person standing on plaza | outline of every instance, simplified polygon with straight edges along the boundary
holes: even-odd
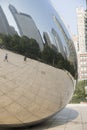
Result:
[[[24,61],[28,60],[27,59],[26,55],[25,57],[24,55]]]
[[[9,62],[8,61],[8,54],[6,52],[4,60],[5,61]]]

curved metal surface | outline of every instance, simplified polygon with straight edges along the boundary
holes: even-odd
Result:
[[[2,58],[5,53],[9,54],[7,56],[8,62],[3,61],[1,57],[0,61],[1,60],[0,89],[1,90],[0,95],[0,124],[7,124],[12,125],[29,123],[30,124],[40,121],[47,118],[51,116],[62,109],[70,100],[72,96],[73,92],[75,88],[75,83],[77,76],[77,63],[76,54],[75,50],[74,45],[64,24],[60,17],[56,12],[53,7],[50,1],[46,0],[36,0],[38,1],[30,0],[1,0],[0,3],[0,45],[1,49],[0,49]],[[23,62],[24,55],[26,57]]]

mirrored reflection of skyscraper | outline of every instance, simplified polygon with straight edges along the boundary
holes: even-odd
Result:
[[[0,63],[1,61],[0,68],[1,71],[0,76],[0,96],[0,109],[1,107],[0,125],[4,127],[4,126],[8,129],[22,128],[26,127],[31,125],[31,126],[46,120],[64,108],[67,103],[69,102],[74,91],[77,77],[76,62],[75,58],[74,49],[72,39],[69,43],[69,37],[65,28],[63,22],[51,4],[51,0],[35,0],[37,1],[31,0],[0,0],[0,4],[3,10],[9,26],[11,31],[16,33],[16,29],[19,35],[15,35],[11,36],[0,35],[0,47],[1,45],[0,54]],[[5,61],[8,57],[8,62],[4,62],[2,58],[4,54]],[[5,22],[4,18],[3,19]],[[40,45],[40,50],[39,48]]]
[[[14,27],[9,25],[8,21],[4,12],[1,6],[0,7],[0,33],[2,34],[9,35],[13,35],[17,34],[17,33]]]
[[[63,55],[66,55],[67,59],[71,62],[69,63],[75,63],[72,65],[76,66],[76,54],[75,49],[73,44],[73,40],[72,42],[70,35],[69,36],[68,32],[66,33],[67,30],[66,29],[64,26],[62,26],[61,22],[58,20],[56,16],[53,16],[53,18],[54,22],[60,31],[61,34],[63,39],[64,39],[64,44],[65,42],[64,46],[61,40],[59,40],[60,38],[61,37],[57,38],[58,40],[57,41],[61,41],[59,43],[60,47],[64,48],[61,50],[64,50],[65,54]],[[58,37],[58,35],[56,36]]]
[[[62,54],[64,58],[65,57],[66,59],[67,52],[64,52],[64,49],[61,41],[59,36],[58,35],[58,34],[54,28],[52,28],[51,32],[52,32],[55,45],[56,45],[58,52]]]
[[[53,20],[57,28],[58,28],[60,32],[59,35],[60,33],[59,37],[61,34],[61,43],[63,46],[64,51],[68,59],[70,54],[68,43],[69,45],[69,39],[71,39],[69,33],[68,35],[68,31],[66,34],[66,30],[67,31],[59,19],[58,20],[56,16],[53,16]]]
[[[15,7],[11,5],[9,5],[9,8],[15,20],[19,30],[21,36],[25,36],[24,35],[30,38],[32,38],[36,40],[39,45],[40,49],[43,50],[43,42],[40,34],[38,28],[37,28],[35,23],[31,16],[24,13],[19,12],[21,13],[17,12],[17,11]]]
[[[50,46],[52,49],[52,44],[49,34],[47,32],[43,32],[43,37],[46,45]]]
[[[5,15],[0,5],[0,33],[8,35],[9,34],[11,34],[10,29],[10,27],[7,20]]]

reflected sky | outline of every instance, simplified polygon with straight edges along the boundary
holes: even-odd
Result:
[[[52,27],[55,28],[53,23],[52,16],[53,15],[55,14],[58,18],[58,14],[56,14],[56,12],[54,14],[54,10],[51,5],[51,2],[46,0],[43,1],[39,0],[37,1],[33,0],[35,1],[31,0],[23,0],[21,3],[21,0],[16,0],[18,1],[14,0],[1,0],[0,2],[5,14],[6,14],[7,17],[10,25],[15,25],[16,27],[16,25],[10,11],[9,12],[8,5],[10,4],[14,5],[15,8],[20,12],[26,13],[27,15],[27,13],[31,15],[35,21],[37,26],[38,26],[41,32],[43,32],[41,31],[45,32],[45,30],[48,30],[51,31],[48,29]],[[48,3],[50,4],[47,4]],[[42,6],[43,5],[45,6]]]
[[[52,6],[51,3],[49,0],[1,0],[0,3],[0,39],[1,39],[1,49],[3,55],[7,51],[7,53],[9,53],[9,58],[12,56],[11,61],[6,64],[8,68],[8,69],[6,69],[3,61],[0,62],[2,63],[2,70],[6,70],[4,72],[6,71],[6,73],[4,73],[4,75],[6,78],[4,78],[2,76],[3,75],[3,71],[2,71],[1,80],[3,78],[4,80],[3,86],[4,85],[4,87],[9,87],[9,84],[11,82],[11,85],[13,83],[15,86],[13,86],[14,90],[16,89],[13,93],[10,93],[11,91],[9,90],[9,93],[7,92],[7,88],[5,94],[4,94],[6,98],[4,99],[4,102],[7,103],[5,100],[5,99],[8,100],[8,102],[9,104],[5,105],[7,107],[5,108],[6,112],[12,113],[10,115],[14,115],[16,118],[17,114],[20,115],[20,117],[17,117],[19,121],[21,121],[22,124],[22,120],[20,118],[22,118],[23,119],[23,123],[37,121],[45,118],[48,117],[63,108],[69,100],[73,91],[73,87],[74,87],[74,79],[76,79],[77,78],[76,57],[74,47],[72,46],[73,44],[72,40],[70,39],[70,37],[60,17],[56,12]],[[32,118],[29,118],[27,117],[27,114],[25,113],[25,110],[22,109],[22,111],[19,112],[19,108],[23,105],[24,108],[24,105],[26,105],[26,110],[27,110],[28,114],[30,113],[29,117],[38,117],[32,120]],[[24,56],[26,57],[29,58],[29,62],[27,61],[26,64],[25,63],[23,63],[23,58]],[[15,104],[19,105],[20,104],[20,107],[19,106],[17,106],[18,109],[18,111],[16,111],[12,109],[14,108],[14,105],[16,109],[16,105]],[[6,86],[5,81],[10,78],[9,83]],[[11,101],[11,103],[9,103],[9,99],[7,99],[12,97]],[[11,69],[11,73],[8,73],[8,69]],[[21,97],[24,97],[24,99],[22,103],[20,100],[22,100],[22,98]],[[37,61],[32,60],[31,62],[30,58],[37,60]],[[10,104],[10,107],[11,109],[8,108],[7,105],[9,105]],[[23,115],[21,116],[22,111],[24,111]],[[33,105],[26,105],[26,104],[29,104],[29,103]],[[16,100],[15,100],[16,95],[19,95],[17,96]],[[18,101],[19,100],[19,102],[13,102],[13,101]],[[23,117],[23,115],[26,115],[26,119],[25,116]],[[19,91],[21,95],[18,94]],[[3,94],[1,95],[3,99]],[[37,62],[37,61],[41,61],[41,62]],[[6,97],[6,93],[7,93],[7,97]],[[28,103],[26,99],[28,99]],[[44,103],[42,107],[42,103]],[[34,106],[35,103],[35,107],[31,107]],[[12,123],[15,122],[14,120]],[[47,101],[44,103],[44,101]],[[47,106],[44,108],[44,106]],[[51,106],[52,106],[52,109],[51,109]],[[28,118],[29,120],[26,120]],[[29,81],[29,83],[27,81]],[[9,95],[11,95],[11,97]],[[2,106],[4,108],[3,105]]]
[[[25,14],[30,15],[35,23],[35,24],[41,35],[44,42],[44,40],[43,36],[44,32],[47,32],[51,38],[50,41],[51,39],[51,44],[56,45],[54,46],[58,46],[59,44],[60,39],[61,39],[61,43],[63,47],[63,51],[60,53],[65,54],[66,54],[66,56],[69,60],[70,53],[68,43],[67,43],[69,39],[71,39],[69,34],[65,27],[65,24],[64,26],[63,22],[58,14],[53,7],[51,1],[49,0],[21,0],[23,1],[19,0],[0,0],[0,4],[6,16],[9,23],[9,25],[13,26],[18,33],[19,35],[19,31],[20,32],[16,22],[9,8],[9,4],[10,4],[15,7],[18,13],[20,13],[20,12]],[[52,33],[52,29],[54,29],[56,33],[54,36]],[[59,25],[57,26],[57,22],[55,22],[54,18],[59,22],[58,24],[60,24],[60,28]],[[61,26],[63,30],[62,32],[61,30]],[[59,36],[59,41],[58,39]],[[66,37],[65,35],[66,33]]]
[[[45,0],[43,1],[39,0],[37,1],[33,0],[35,1],[29,0],[25,0],[21,2],[21,0],[16,0],[18,1],[12,0],[3,0],[5,1],[1,0],[0,2],[5,14],[7,17],[10,25],[15,25],[14,19],[12,17],[11,13],[8,8],[9,3],[10,4],[14,5],[15,8],[20,12],[26,13],[27,15],[27,13],[32,16],[34,20],[35,20],[38,27],[40,26],[40,30],[42,30],[42,27],[41,23],[42,21],[44,30],[46,29],[47,31],[47,27],[45,27],[47,21],[45,21],[47,20],[42,17],[46,16],[44,17],[49,17],[49,14],[46,12],[49,12],[50,8],[50,5],[48,9],[48,5],[47,2],[51,3],[50,2]],[[41,6],[43,5],[45,4],[45,6]],[[50,26],[50,24],[47,25]]]

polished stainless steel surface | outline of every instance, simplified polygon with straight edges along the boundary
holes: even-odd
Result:
[[[19,124],[27,124],[25,123],[31,124],[39,122],[53,115],[57,112],[61,110],[70,100],[74,91],[75,87],[75,83],[77,78],[77,63],[76,54],[73,42],[62,20],[58,14],[53,7],[50,0],[36,0],[38,1],[30,0],[1,0],[0,3],[0,44],[1,50],[0,48],[1,53],[0,64],[1,62],[0,87],[1,92],[0,95],[0,124],[10,124],[14,125]],[[3,55],[6,56],[3,62]],[[7,60],[6,58],[7,54]]]

